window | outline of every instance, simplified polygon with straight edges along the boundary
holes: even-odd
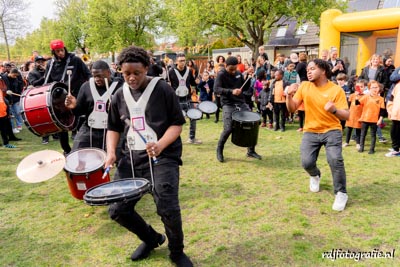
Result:
[[[302,24],[304,25],[300,25],[297,30],[296,33],[296,35],[301,35],[306,34],[308,26],[307,24]]]
[[[277,30],[276,37],[284,37],[286,34],[287,26],[283,26],[285,27],[281,27]]]
[[[400,0],[385,0],[383,6],[383,8],[389,8],[400,7]]]

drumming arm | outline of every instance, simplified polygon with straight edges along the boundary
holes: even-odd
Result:
[[[156,145],[156,156],[157,156],[166,148],[176,140],[180,135],[182,131],[182,126],[180,125],[171,125],[166,131],[162,137],[158,141]]]
[[[108,129],[106,138],[107,150],[107,154],[104,166],[106,168],[113,165],[116,160],[116,150],[118,142],[119,142],[120,134],[121,133],[113,131]]]

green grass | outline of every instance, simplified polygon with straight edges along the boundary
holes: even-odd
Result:
[[[260,128],[257,152],[263,156],[262,161],[246,158],[246,148],[234,146],[229,140],[224,151],[226,162],[222,164],[216,161],[215,150],[223,123],[214,124],[212,115],[210,120],[203,119],[197,123],[197,138],[204,140],[202,146],[184,144],[180,194],[186,251],[197,266],[400,266],[399,248],[400,236],[399,226],[400,222],[400,182],[399,158],[389,158],[383,157],[390,145],[377,143],[375,155],[357,153],[354,142],[344,149],[349,199],[347,209],[341,213],[332,211],[333,196],[332,179],[323,148],[320,154],[318,164],[322,171],[321,192],[312,194],[308,189],[309,178],[301,166],[299,148],[302,134],[296,132],[297,124],[287,126],[287,131],[283,133]],[[167,245],[155,250],[149,259],[136,263],[130,262],[129,255],[141,243],[136,237],[109,219],[106,207],[91,207],[73,198],[70,194],[64,172],[49,180],[38,184],[28,184],[21,181],[15,176],[15,170],[22,159],[33,152],[45,149],[61,150],[58,142],[52,141],[47,145],[41,145],[41,139],[24,129],[18,136],[25,140],[17,143],[18,150],[0,149],[0,266],[172,266],[168,259]],[[334,249],[368,252],[376,248],[386,252],[396,248],[395,259],[365,259],[359,262],[349,259],[328,260],[322,258],[322,253]],[[162,223],[156,213],[152,198],[147,194],[139,203],[138,210],[155,229],[163,231]],[[184,126],[182,140],[187,141],[189,123]],[[388,138],[389,134],[386,126],[383,134]],[[366,148],[370,144],[367,138]]]

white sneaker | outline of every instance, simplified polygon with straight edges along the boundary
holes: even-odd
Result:
[[[12,130],[14,134],[16,134],[20,132],[17,128],[13,128],[13,130]]]
[[[321,177],[317,175],[318,176],[310,176],[310,191],[313,192],[319,192],[319,186]]]
[[[400,156],[400,152],[399,152],[392,150],[394,151],[389,152],[384,155],[387,157],[391,157]]]
[[[343,143],[342,146],[343,148],[349,146],[349,144],[347,143]]]
[[[356,144],[356,150],[359,150],[361,148],[360,144]]]
[[[336,211],[342,211],[344,210],[348,199],[348,195],[347,194],[342,192],[338,192],[335,197],[335,200],[333,204],[332,209]]]

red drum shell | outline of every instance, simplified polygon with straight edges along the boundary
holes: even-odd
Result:
[[[31,132],[38,136],[45,136],[63,131],[67,131],[72,129],[74,124],[75,118],[72,112],[65,107],[65,100],[67,93],[67,86],[62,83],[53,83],[39,87],[29,88],[22,93],[20,101],[21,113],[23,119],[26,125]]]
[[[108,173],[105,178],[102,177],[105,171],[103,166],[105,161],[106,156],[106,152],[100,149],[94,148],[82,148],[70,153],[66,158],[66,163],[64,169],[66,173],[67,180],[71,195],[76,198],[82,200],[84,195],[86,191],[93,187],[110,181],[110,177]]]

